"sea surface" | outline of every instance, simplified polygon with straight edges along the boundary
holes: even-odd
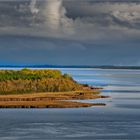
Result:
[[[70,73],[76,81],[87,84],[95,86],[100,86],[104,88],[102,91],[102,95],[108,95],[111,97],[107,99],[85,100],[83,102],[91,102],[106,103],[106,107],[91,107],[87,108],[65,109],[0,109],[0,140],[97,140],[140,140],[140,70],[121,70],[109,69],[77,68],[65,68],[60,70],[64,73]]]

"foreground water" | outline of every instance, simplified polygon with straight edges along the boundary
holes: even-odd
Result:
[[[125,139],[130,140],[140,140],[140,70],[112,70],[90,69],[61,69],[63,73],[70,73],[74,78],[77,82],[93,85],[100,86],[104,87],[102,94],[111,96],[111,98],[107,99],[88,100],[83,102],[104,102],[108,105],[104,107],[77,108],[79,109],[0,109],[0,140],[36,140],[52,140],[68,140],[66,139],[75,140],[89,140],[98,139],[115,140],[119,139],[121,140]]]

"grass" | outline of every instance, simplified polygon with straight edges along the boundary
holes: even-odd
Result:
[[[72,92],[58,92],[40,93],[27,94],[11,95],[1,95],[0,98],[0,108],[69,108],[86,107],[95,106],[99,106],[99,105],[103,106],[106,104],[100,103],[95,104],[93,103],[84,103],[72,101],[68,101],[71,100],[79,100],[92,99],[103,98],[107,98],[107,96],[102,96],[93,91],[85,91],[83,92],[79,91],[76,91]]]

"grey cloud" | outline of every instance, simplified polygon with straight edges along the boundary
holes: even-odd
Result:
[[[32,0],[30,4],[30,9],[33,14],[35,14],[39,12],[39,10],[40,9],[36,8],[36,3],[37,1],[36,0]]]
[[[0,30],[1,34],[5,33],[6,34],[17,34],[21,35],[25,34],[35,36],[49,37],[62,38],[82,40],[86,40],[115,39],[123,39],[121,38],[128,39],[138,37],[140,37],[140,2],[132,1],[126,2],[128,1],[119,1],[113,0],[115,1],[107,0],[108,1],[102,0],[99,1],[95,0],[80,1],[68,0],[47,0],[43,1],[37,0],[30,0],[18,1],[12,0],[8,2],[0,1]],[[108,36],[105,35],[108,34]]]
[[[73,18],[75,19],[78,17],[82,18],[91,17],[89,18],[93,19],[93,24],[94,22],[100,25],[101,25],[101,20],[103,23],[106,22],[109,24],[108,25],[108,26],[113,24],[114,26],[118,24],[117,20],[121,21],[123,27],[125,24],[123,26],[123,22],[125,23],[132,24],[136,24],[140,23],[140,3],[125,2],[126,3],[121,2],[109,3],[101,2],[103,3],[96,3],[92,1],[92,4],[91,1],[83,1],[80,6],[74,5],[74,1],[71,5],[66,4],[68,12],[67,11],[68,16]],[[105,27],[108,24],[103,24]],[[114,18],[117,19],[115,22]],[[119,25],[120,26],[121,26],[120,22]],[[113,23],[111,21],[112,19]],[[73,8],[70,8],[71,7]],[[71,10],[72,9],[74,10]]]

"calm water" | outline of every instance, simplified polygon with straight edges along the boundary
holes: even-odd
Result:
[[[101,99],[85,101],[86,102],[104,102],[108,105],[104,107],[96,107],[73,109],[0,109],[0,140],[47,140],[45,139],[52,140],[92,140],[96,139],[117,140],[117,139],[124,140],[130,139],[135,140],[140,140],[140,70],[112,70],[90,69],[61,69],[63,73],[70,73],[74,78],[76,80],[81,83],[86,83],[92,85],[101,86],[105,87],[101,94],[111,96],[111,99]]]

